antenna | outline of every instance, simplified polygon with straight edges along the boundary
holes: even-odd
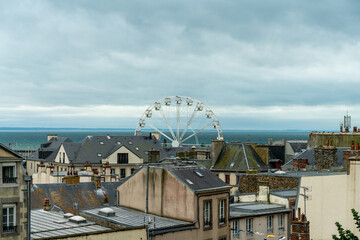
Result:
[[[348,115],[348,110],[347,113],[344,117],[344,126],[345,132],[349,132],[349,131],[351,128],[351,116]]]

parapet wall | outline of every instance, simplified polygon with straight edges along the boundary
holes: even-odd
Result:
[[[331,146],[340,147],[351,147],[352,143],[353,140],[355,145],[360,142],[360,132],[350,133],[327,133],[313,132],[309,134],[308,148],[314,147],[325,146],[327,140],[332,142]]]

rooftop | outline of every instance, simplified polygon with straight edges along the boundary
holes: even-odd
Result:
[[[31,239],[39,239],[55,237],[64,237],[66,236],[80,234],[112,231],[112,229],[101,226],[91,221],[81,222],[78,223],[70,221],[69,218],[64,218],[64,213],[60,212],[49,211],[39,210],[31,210]]]
[[[236,218],[240,218],[252,216],[257,216],[270,214],[281,213],[285,213],[290,212],[290,210],[285,208],[285,205],[276,204],[272,204],[255,202],[252,202],[248,203],[236,203],[230,204],[230,219]]]
[[[116,214],[112,216],[106,216],[98,212],[103,208],[95,208],[82,211],[86,214],[100,218],[101,218],[113,223],[129,227],[143,226],[149,224],[149,230],[154,230],[158,229],[175,227],[188,225],[193,223],[173,219],[159,216],[138,211],[123,207],[110,207]]]

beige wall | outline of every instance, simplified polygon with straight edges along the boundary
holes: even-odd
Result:
[[[237,181],[236,173],[224,172],[215,172],[213,173],[218,174],[218,176],[221,180],[225,182],[225,175],[230,175],[230,185],[232,186],[231,193],[231,194],[235,194],[236,191],[238,186],[236,185],[238,184]]]
[[[147,233],[145,228],[141,228],[143,229],[134,229],[111,232],[107,232],[95,234],[85,235],[76,235],[72,237],[62,238],[60,239],[77,240],[108,240],[129,239],[134,239],[138,240],[143,239],[143,240],[147,239]]]
[[[103,159],[102,161],[103,163],[108,162],[111,164],[117,164],[117,154],[120,153],[128,153],[128,156],[129,164],[138,164],[143,163],[143,159],[139,158],[139,157],[129,150],[124,146],[121,147],[107,158]]]
[[[355,208],[356,210],[360,210],[360,185],[356,185],[355,183],[360,181],[360,176],[358,171],[355,175],[332,175],[324,176],[302,177],[301,180],[301,187],[311,187],[311,192],[309,192],[310,200],[306,201],[306,212],[307,218],[310,222],[310,237],[313,239],[332,239],[332,234],[337,234],[335,223],[337,221],[341,223],[345,229],[349,229],[359,236],[359,232],[355,227],[351,212],[351,208]],[[301,212],[304,213],[304,198],[299,196],[297,207],[301,208]],[[300,193],[304,193],[302,189]]]
[[[259,232],[264,234],[266,235],[249,234],[249,236],[246,232],[246,218],[236,219],[230,220],[230,225],[232,228],[234,220],[235,221],[239,221],[239,229],[244,231],[239,233],[239,235],[234,235],[232,231],[231,234],[231,238],[229,239],[251,239],[256,240],[269,239],[265,237],[269,234],[276,235],[274,236],[276,237],[272,239],[278,239],[282,236],[284,236],[286,240],[287,238],[288,240],[288,233],[287,229],[289,228],[288,221],[288,219],[289,215],[285,213],[283,214],[284,218],[284,231],[280,231],[279,229],[279,225],[278,223],[280,214],[272,214],[273,218],[273,232],[268,232],[267,229],[267,217],[268,215],[254,217],[250,217],[253,221],[253,232]]]
[[[186,221],[194,221],[196,218],[196,198],[195,194],[179,181],[171,174],[165,170],[150,168],[149,171],[149,196],[148,200],[149,212],[155,214],[162,216],[179,219]],[[146,168],[143,168],[136,174],[118,188],[120,199],[119,204],[122,206],[136,209],[141,211],[145,211],[146,201]]]
[[[0,147],[0,218],[2,223],[2,209],[7,205],[11,205],[15,207],[16,214],[15,214],[17,230],[16,229],[17,233],[6,234],[2,233],[2,227],[0,230],[0,239],[26,239],[27,213],[27,186],[24,179],[24,173],[21,166],[23,160],[5,150]],[[3,166],[11,166],[11,165],[15,167],[15,171],[16,183],[3,183],[2,170]]]
[[[61,144],[61,145],[55,159],[55,162],[67,164],[71,163],[70,162],[67,155],[65,150],[63,146],[63,144]],[[63,157],[64,156],[63,154],[65,153],[65,163]]]

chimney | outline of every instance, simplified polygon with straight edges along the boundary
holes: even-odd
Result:
[[[50,211],[51,207],[49,198],[45,198],[44,201],[44,210],[46,211]]]
[[[47,137],[47,141],[49,141],[54,138],[54,140],[57,140],[58,135],[54,134],[49,134]]]
[[[266,181],[259,181],[259,189],[258,196],[257,200],[261,202],[269,202],[269,182],[268,180]]]
[[[353,129],[354,134],[356,132],[358,132],[357,127],[358,126],[354,126]]]
[[[103,204],[108,204],[108,199],[106,193],[104,193],[103,202]]]
[[[148,163],[156,163],[160,161],[160,151],[153,149],[152,149],[148,151]]]
[[[212,140],[212,144],[211,153],[212,164],[210,165],[214,166],[222,150],[225,145],[225,141],[223,140]]]

